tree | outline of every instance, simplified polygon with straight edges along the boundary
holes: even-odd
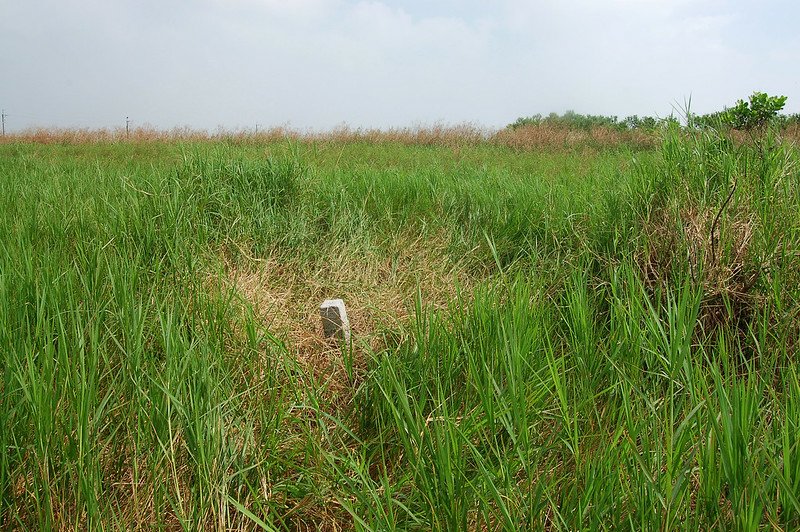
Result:
[[[725,111],[722,117],[725,123],[735,129],[749,131],[761,129],[772,121],[784,107],[787,97],[785,96],[770,96],[762,92],[754,92],[750,97],[748,103],[742,100],[738,100],[735,106]]]

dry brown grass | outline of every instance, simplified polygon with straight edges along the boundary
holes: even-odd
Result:
[[[237,262],[223,254],[223,275],[215,273],[208,278],[213,285],[235,290],[260,318],[268,330],[283,342],[289,352],[327,392],[327,397],[336,405],[347,403],[353,390],[353,384],[347,375],[340,348],[336,344],[323,338],[319,313],[319,304],[327,298],[342,298],[345,302],[351,326],[354,363],[357,370],[364,366],[364,353],[386,347],[387,334],[397,340],[397,334],[401,335],[414,315],[418,295],[426,307],[445,308],[456,296],[460,286],[467,294],[473,282],[462,265],[454,262],[447,251],[447,242],[444,237],[428,238],[406,236],[398,239],[381,252],[350,252],[331,246],[317,259],[310,261],[274,256],[259,261]]]
[[[642,148],[654,147],[659,141],[658,136],[654,133],[649,133],[635,130],[623,131],[602,127],[595,127],[588,131],[572,129],[564,127],[543,124],[531,125],[498,131],[492,138],[492,142],[520,150],[525,150],[539,147],[560,148],[570,148],[588,146],[603,148],[625,145],[630,145]]]
[[[660,141],[659,133],[640,130],[621,130],[604,127],[596,127],[589,130],[573,129],[559,125],[548,124],[528,125],[520,127],[496,129],[467,123],[454,125],[440,125],[385,129],[371,128],[354,128],[344,125],[324,131],[305,131],[278,126],[257,131],[241,129],[212,131],[183,127],[160,129],[150,126],[136,127],[127,134],[125,128],[31,128],[0,137],[0,143],[81,144],[125,142],[157,142],[184,141],[203,142],[224,141],[242,145],[270,143],[289,139],[304,142],[363,143],[393,143],[412,146],[440,146],[454,148],[484,144],[503,146],[518,150],[527,150],[539,148],[566,149],[577,147],[605,148],[626,145],[642,149],[656,147]],[[800,124],[791,124],[781,131],[784,140],[800,144]],[[750,138],[746,132],[731,131],[732,138],[739,142],[747,142]]]
[[[438,125],[427,127],[400,128],[380,129],[354,129],[344,126],[329,131],[303,136],[304,140],[342,142],[392,143],[419,146],[438,146],[455,147],[482,144],[492,137],[495,131],[470,124],[463,124],[451,126]]]
[[[746,334],[755,309],[763,304],[764,297],[757,292],[755,285],[762,271],[761,265],[755,263],[751,251],[751,245],[756,228],[756,216],[744,210],[720,210],[694,206],[682,209],[676,216],[666,210],[660,210],[652,213],[647,229],[651,246],[646,256],[637,257],[637,261],[646,286],[651,293],[675,285],[674,273],[688,267],[694,285],[702,290],[703,296],[699,313],[700,333],[706,342],[724,327]]]
[[[700,319],[705,330],[713,331],[723,324],[733,325],[744,333],[751,317],[753,308],[760,303],[761,298],[753,289],[761,270],[754,265],[749,252],[755,230],[755,217],[745,212],[734,212],[721,224],[717,212],[706,209],[688,209],[681,214],[686,234],[690,264],[695,282],[703,288],[704,298]]]
[[[257,132],[250,130],[219,130],[212,132],[185,127],[162,130],[148,126],[134,128],[127,134],[124,128],[102,129],[39,128],[26,130],[0,137],[0,143],[79,144],[129,142],[155,142],[186,141],[203,142],[222,141],[245,145],[270,143],[290,139],[303,142],[363,143],[391,143],[413,146],[438,146],[454,148],[485,144],[503,146],[518,150],[525,150],[545,147],[558,149],[589,146],[600,148],[627,145],[645,148],[654,146],[657,142],[656,135],[638,131],[620,131],[607,128],[595,128],[589,131],[575,130],[553,125],[533,125],[513,129],[507,128],[498,130],[469,124],[382,129],[341,127],[319,132],[294,130],[282,127],[274,127]]]
[[[0,137],[0,143],[24,142],[46,144],[75,144],[128,142],[209,141],[225,141],[244,144],[267,143],[289,139],[307,142],[327,142],[348,143],[361,142],[376,143],[387,142],[408,145],[452,146],[473,145],[486,142],[495,131],[467,124],[463,125],[381,129],[340,127],[320,132],[294,130],[282,127],[269,128],[256,132],[252,130],[219,130],[212,132],[185,127],[165,130],[145,126],[132,129],[128,132],[123,128],[107,129],[34,128]]]
[[[298,134],[287,129],[278,127],[256,133],[244,131],[230,131],[220,130],[215,133],[204,130],[192,129],[187,127],[164,130],[146,126],[132,129],[128,132],[123,128],[78,129],[64,128],[38,128],[28,129],[15,133],[0,137],[0,143],[9,143],[18,142],[48,144],[78,144],[133,142],[139,143],[146,142],[193,141],[197,142],[226,140],[239,141],[269,142],[290,138],[300,138]]]
[[[800,123],[794,123],[785,128],[783,132],[784,139],[789,140],[796,144],[800,144]]]

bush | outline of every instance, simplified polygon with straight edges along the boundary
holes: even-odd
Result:
[[[774,124],[782,128],[798,123],[798,115],[782,116],[778,114],[784,107],[787,96],[770,96],[765,93],[756,91],[749,97],[749,101],[739,100],[732,108],[726,108],[721,111],[699,116],[688,113],[688,125],[692,128],[700,128],[707,127],[715,129],[725,128],[744,131],[754,131],[763,129],[770,124]]]

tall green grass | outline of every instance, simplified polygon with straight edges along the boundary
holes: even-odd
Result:
[[[800,528],[800,380],[796,363],[800,258],[800,179],[797,150],[773,134],[745,144],[712,132],[688,135],[677,128],[665,132],[661,148],[522,152],[486,143],[456,149],[388,143],[307,143],[234,146],[222,143],[78,145],[6,144],[0,149],[0,526],[19,529],[280,529],[315,528],[371,530]],[[417,310],[410,320],[386,323],[380,348],[370,348],[356,335],[342,394],[296,357],[290,340],[269,329],[246,298],[223,279],[228,263],[247,268],[270,257],[276,264],[306,264],[309,271],[341,254],[385,261],[407,238],[446,240],[447,259],[472,282],[444,307],[416,292],[405,294]]]

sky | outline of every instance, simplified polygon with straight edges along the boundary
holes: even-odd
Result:
[[[0,0],[0,106],[5,111],[7,132],[35,127],[95,128],[124,126],[127,116],[134,126],[240,130],[274,127],[321,131],[337,127],[381,128],[468,124],[498,129],[522,116],[571,110],[585,114],[666,116],[689,105],[694,113],[718,111],[757,91],[788,96],[785,112],[800,113],[800,31],[800,3],[795,0],[732,1],[716,0],[382,0]]]

